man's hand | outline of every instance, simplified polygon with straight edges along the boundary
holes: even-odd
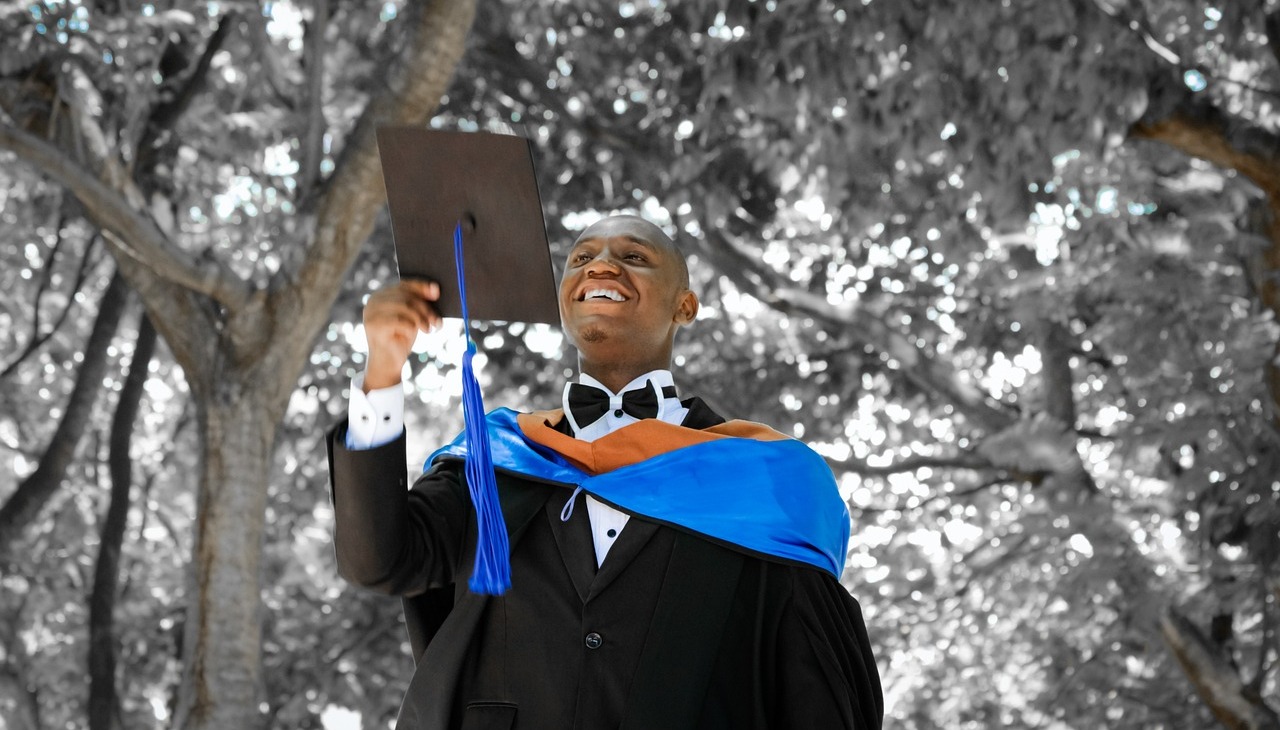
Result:
[[[382,288],[370,295],[363,311],[363,320],[369,351],[363,388],[365,392],[398,384],[401,380],[401,374],[419,331],[428,332],[441,324],[441,318],[432,303],[439,298],[439,287],[436,283],[419,280],[404,280]]]

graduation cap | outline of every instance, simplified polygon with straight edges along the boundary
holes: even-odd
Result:
[[[510,586],[509,543],[497,496],[486,415],[471,361],[477,352],[469,330],[470,319],[559,323],[558,299],[529,140],[509,135],[439,131],[416,127],[382,127],[377,132],[400,276],[432,279],[440,284],[440,299],[434,303],[441,316],[462,317],[468,343],[462,364],[463,405],[467,450],[465,468],[467,485],[477,513],[478,532],[475,566],[468,586],[476,593],[503,594]]]
[[[442,131],[418,127],[393,126],[376,130],[401,278],[429,278],[441,284],[440,299],[434,304],[443,317],[462,317],[460,290],[446,284],[454,278],[454,229],[462,223],[469,314],[477,319],[559,324],[557,291],[529,140],[512,135]]]

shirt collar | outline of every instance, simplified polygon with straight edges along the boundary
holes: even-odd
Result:
[[[659,391],[667,387],[674,387],[674,381],[672,373],[665,369],[655,369],[634,379],[616,393],[591,376],[585,373],[579,374],[579,383],[592,386],[600,389],[612,396],[631,390],[645,386],[647,380],[653,380]]]

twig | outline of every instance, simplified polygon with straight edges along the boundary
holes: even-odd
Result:
[[[885,466],[872,466],[864,461],[844,460],[826,457],[826,461],[832,469],[867,476],[882,476],[913,471],[924,468],[984,470],[995,468],[989,461],[980,456],[964,453],[946,456],[915,455]]]
[[[967,497],[995,486],[1012,480],[1013,476],[1003,473],[996,477],[964,489],[937,493],[923,499],[913,506],[909,507],[899,506],[874,506],[864,507],[850,506],[851,511],[857,511],[865,513],[898,512],[904,512],[909,509],[919,509],[933,502],[946,498],[955,499]]]
[[[7,377],[28,357],[37,350],[55,334],[65,322],[75,303],[75,294],[79,292],[87,276],[91,259],[91,253],[98,238],[95,234],[81,258],[66,306],[61,311],[48,331],[43,333],[39,333],[39,302],[42,294],[37,293],[34,309],[31,339],[20,354],[0,371],[0,379]],[[58,241],[45,268],[46,272],[45,281],[50,278],[58,248],[63,241],[60,232]]]

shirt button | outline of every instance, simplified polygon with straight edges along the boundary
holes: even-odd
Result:
[[[586,635],[584,640],[585,646],[589,649],[597,649],[601,647],[603,643],[601,635],[595,632],[591,632]]]
[[[607,530],[606,534],[609,538],[613,538],[617,536],[617,532],[616,529],[611,528]]]
[[[619,418],[623,416],[625,412],[621,409],[616,409],[613,413],[614,416]]]

